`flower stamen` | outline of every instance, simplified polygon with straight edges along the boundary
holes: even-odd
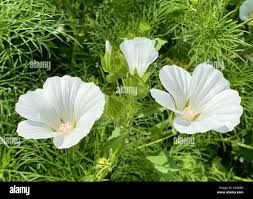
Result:
[[[65,122],[67,123],[62,123],[59,128],[58,131],[59,132],[63,134],[67,134],[68,133],[73,129],[73,124],[72,126],[70,122]]]
[[[192,108],[188,106],[189,107],[186,107],[184,108],[182,118],[185,120],[189,121],[193,121],[195,118],[197,114],[196,114]]]

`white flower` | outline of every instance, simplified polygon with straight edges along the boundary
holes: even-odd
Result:
[[[240,19],[243,21],[249,20],[248,19],[253,17],[253,0],[247,0],[245,1],[244,1],[240,7],[239,14]]]
[[[240,103],[241,99],[237,91],[230,89],[230,84],[223,76],[223,74],[212,66],[204,63],[197,66],[192,75],[182,68],[174,65],[172,66],[165,65],[160,71],[159,77],[162,84],[168,92],[166,92],[156,89],[151,89],[151,94],[155,101],[164,107],[176,113],[173,123],[174,128],[181,133],[193,134],[199,132],[203,133],[212,130],[223,133],[231,131],[240,123],[240,117],[244,111]]]
[[[76,144],[89,133],[95,121],[99,119],[103,112],[105,101],[105,97],[98,86],[93,83],[88,83],[82,82],[80,78],[67,76],[60,77],[56,76],[47,79],[43,86],[43,89],[37,89],[34,91],[29,91],[20,97],[16,105],[16,112],[27,120],[23,121],[18,124],[17,133],[21,136],[27,139],[42,139],[53,138],[54,145],[59,149],[72,147]]]
[[[130,72],[133,76],[134,72],[135,68],[136,69],[139,76],[143,76],[146,71],[151,63],[155,61],[157,59],[159,52],[155,49],[155,45],[156,41],[154,40],[147,39],[147,38],[138,37],[130,40],[126,39],[125,40],[124,42],[120,44],[120,48],[126,59],[129,67]]]
[[[112,47],[109,41],[107,39],[106,42],[105,46],[106,50],[106,53],[107,51],[110,56],[112,52]]]
[[[58,26],[54,32],[55,34],[60,33],[61,33],[65,32],[64,24],[62,24]]]

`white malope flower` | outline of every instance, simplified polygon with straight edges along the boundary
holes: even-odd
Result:
[[[144,75],[150,64],[154,62],[157,58],[159,54],[157,50],[155,49],[155,45],[156,41],[141,37],[137,37],[135,38],[130,40],[126,39],[120,44],[120,48],[125,57],[128,64],[130,73],[133,75],[136,68],[138,74],[140,77]]]
[[[112,47],[109,41],[107,39],[105,45],[106,52],[107,52],[110,56],[112,52]]]
[[[54,145],[59,149],[72,147],[76,144],[89,133],[95,121],[99,119],[103,112],[105,101],[105,97],[98,86],[93,83],[88,83],[82,82],[80,78],[67,76],[60,77],[56,76],[47,79],[43,86],[43,89],[37,89],[34,91],[29,91],[25,94],[21,95],[16,105],[16,112],[27,120],[23,121],[18,124],[17,133],[21,136],[27,139],[42,139],[53,138]]]
[[[57,27],[56,28],[54,32],[52,33],[56,34],[65,32],[65,28],[63,27],[66,25],[62,24]]]
[[[222,133],[232,131],[236,125],[240,124],[240,117],[244,111],[241,105],[240,106],[241,99],[237,91],[230,89],[230,84],[223,76],[223,74],[212,66],[204,63],[197,66],[192,75],[182,68],[174,65],[170,66],[166,65],[160,70],[159,77],[162,84],[165,88],[167,92],[156,89],[151,89],[151,94],[155,101],[164,107],[176,113],[173,123],[174,128],[181,133],[193,134],[198,132],[203,133],[212,130]]]
[[[240,7],[239,14],[240,19],[243,21],[249,20],[248,19],[253,17],[253,0],[247,0],[245,1],[244,1]]]

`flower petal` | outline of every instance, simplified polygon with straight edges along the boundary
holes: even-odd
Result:
[[[20,96],[15,108],[16,112],[23,117],[30,120],[47,124],[48,125],[52,128],[57,128],[60,123],[60,119],[57,114],[53,107],[51,105],[47,100],[42,89],[37,89],[34,91],[29,91],[25,94]]]
[[[80,140],[86,135],[83,131],[79,129],[74,129],[76,130],[72,131],[65,135],[59,135],[53,138],[53,142],[58,149],[62,149],[69,148],[79,143]]]
[[[54,143],[57,148],[61,149],[65,148],[69,148],[79,143],[80,140],[87,136],[95,122],[98,118],[98,116],[100,117],[102,113],[101,110],[102,109],[94,109],[95,112],[89,112],[84,114],[77,124],[76,128],[72,131],[65,135],[61,135],[54,138]]]
[[[182,111],[184,108],[188,100],[189,96],[189,91],[191,79],[191,76],[187,71],[180,67],[173,65],[172,66],[166,65],[161,69],[159,74],[160,80],[162,84],[169,93],[174,99],[176,105],[176,109],[180,111]]]
[[[96,116],[95,117],[94,121],[98,119],[99,119],[103,112],[105,103],[105,96],[100,89],[100,88],[93,83],[83,83],[80,87],[77,94],[75,101],[75,117],[77,121],[84,115],[88,114],[86,113],[91,113]]]
[[[204,105],[221,92],[225,90],[230,88],[230,85],[228,81],[224,78],[222,73],[211,65],[205,64],[201,64],[196,67],[196,68],[193,73],[191,82],[190,97],[189,104],[196,112],[200,113]]]
[[[112,54],[112,50],[113,50],[111,45],[109,41],[107,39],[106,41],[105,48],[107,53],[110,55]]]
[[[252,13],[253,11],[253,1],[251,0],[247,0],[245,1],[244,1],[240,7],[239,14],[240,19],[243,21],[245,21],[249,19],[251,11]]]
[[[50,128],[46,125],[42,123],[36,122],[30,120],[26,120],[21,122],[18,124],[17,132],[18,134],[26,139],[45,139],[55,137],[57,134]]]
[[[62,77],[55,76],[47,79],[43,86],[43,89],[47,98],[47,99],[52,105],[55,109],[57,113],[65,123],[66,122],[74,121],[75,113],[75,108],[74,110],[75,104],[75,100],[80,87],[83,83],[80,78],[75,77],[71,77],[66,75]]]
[[[157,59],[159,53],[158,52],[155,48],[155,40],[151,40],[146,38],[140,37],[138,37],[130,40],[126,40],[120,44],[120,48],[126,59],[129,67],[129,70],[132,75],[134,74],[134,70],[137,69],[138,75],[141,76],[145,73],[149,65]]]
[[[174,99],[173,98],[170,94],[164,91],[157,89],[151,89],[150,92],[151,92],[151,96],[155,99],[155,101],[161,105],[162,106],[174,112],[177,112]]]
[[[237,91],[232,90],[229,86],[229,82],[224,78],[222,73],[211,65],[205,64],[201,64],[196,67],[193,73],[191,84],[190,96],[189,105],[195,112],[199,114],[193,121],[187,121],[183,119],[181,115],[177,115],[174,121],[174,126],[179,132],[193,134],[191,133],[205,132],[210,130],[214,130],[220,132],[227,132],[233,130],[234,127],[239,124],[242,113],[242,108],[240,105],[240,97]]]
[[[205,117],[211,117],[216,121],[220,123],[220,126],[212,129],[218,132],[225,133],[233,130],[235,126],[237,126],[240,122],[240,118],[243,112],[243,109],[241,105],[240,106],[241,99],[237,91],[231,89],[227,89],[217,95],[204,106],[201,113],[200,117],[204,118]]]
[[[174,128],[181,133],[191,134],[200,133],[204,133],[210,130],[221,127],[220,126],[220,123],[215,120],[214,120],[211,118],[205,118],[201,120],[187,121],[181,118],[181,116],[176,116],[174,119],[173,124]]]
[[[93,83],[83,83],[80,87],[75,100],[75,119],[77,122],[75,129],[67,134],[55,137],[53,141],[54,141],[55,146],[60,149],[67,148],[71,147],[75,145],[89,133],[91,129],[95,122],[96,121],[100,118],[103,112],[105,103],[105,97],[103,93],[101,92],[100,88]]]

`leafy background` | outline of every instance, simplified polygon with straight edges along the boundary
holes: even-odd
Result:
[[[1,142],[0,149],[0,181],[253,181],[253,135],[252,131],[253,115],[253,76],[252,63],[247,59],[252,51],[252,28],[239,20],[238,13],[242,0],[80,0],[0,0],[0,139],[7,137],[17,137],[16,129],[18,122],[22,120],[15,111],[15,104],[20,96],[26,92],[41,87],[47,78],[56,75],[62,76],[66,74],[79,77],[86,82],[92,81],[99,85],[107,97],[106,109],[101,119],[97,121],[90,134],[76,146],[65,150],[56,149],[50,140],[21,140],[20,145],[11,145]],[[168,41],[159,51],[160,55],[156,63],[150,66],[150,70],[154,70],[147,83],[151,87],[159,87],[158,71],[164,64],[175,64],[192,71],[197,64],[207,61],[224,63],[224,75],[230,82],[232,88],[239,91],[244,109],[240,124],[232,132],[221,134],[211,131],[204,134],[180,135],[171,127],[172,113],[163,109],[148,95],[137,100],[130,100],[127,96],[115,94],[116,83],[107,81],[105,72],[102,68],[100,59],[105,50],[105,40],[109,40],[116,51],[125,37],[131,38],[141,36],[153,39],[157,38]],[[52,61],[52,70],[32,69],[28,63],[32,60]],[[178,137],[187,138],[194,138],[195,145],[178,144],[173,141]],[[59,27],[65,29],[58,32]]]

